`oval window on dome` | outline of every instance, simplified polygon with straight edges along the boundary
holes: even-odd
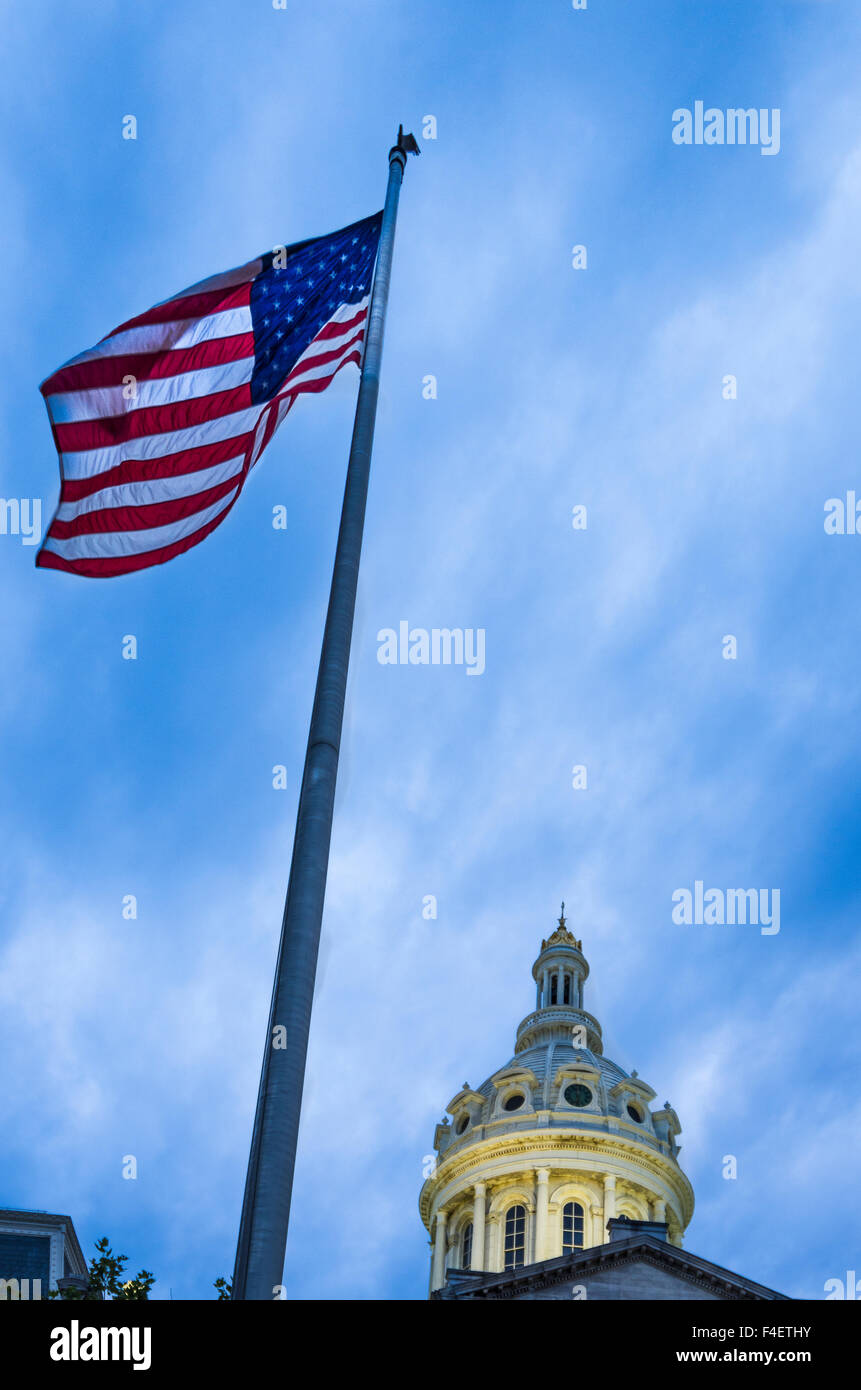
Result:
[[[631,1119],[638,1123],[642,1123],[643,1119],[642,1113],[636,1105],[628,1103],[626,1107],[627,1113]]]
[[[457,1135],[463,1134],[468,1126],[469,1122],[469,1116],[464,1114],[457,1123],[456,1131]]]
[[[503,1109],[509,1112],[514,1111],[522,1107],[524,1103],[524,1096],[518,1092],[509,1096],[503,1103]]]
[[[570,1085],[565,1088],[564,1095],[565,1100],[571,1105],[575,1107],[581,1108],[589,1104],[593,1098],[591,1090],[586,1086],[580,1083],[576,1083]]]

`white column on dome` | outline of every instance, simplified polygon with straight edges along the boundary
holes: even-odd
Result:
[[[476,1182],[474,1190],[472,1256],[471,1265],[472,1270],[485,1270],[485,1222],[486,1200],[486,1184],[482,1182]]]
[[[490,1272],[500,1272],[502,1264],[502,1253],[500,1249],[500,1221],[498,1215],[492,1215],[488,1222],[487,1258],[486,1267]]]
[[[592,1245],[596,1246],[604,1243],[604,1238],[602,1226],[602,1207],[596,1203],[591,1206],[592,1226]]]
[[[608,1174],[604,1176],[604,1204],[603,1221],[604,1231],[603,1240],[606,1241],[610,1238],[607,1229],[607,1222],[616,1216],[616,1176]]]
[[[535,1222],[534,1261],[539,1262],[547,1258],[548,1189],[549,1170],[545,1168],[536,1170],[536,1205]]]
[[[447,1213],[441,1209],[437,1214],[436,1220],[435,1237],[433,1256],[433,1267],[432,1290],[436,1290],[443,1287],[445,1279],[446,1232],[447,1222]]]
[[[666,1202],[661,1199],[656,1199],[654,1202],[654,1221],[662,1223],[666,1221]]]

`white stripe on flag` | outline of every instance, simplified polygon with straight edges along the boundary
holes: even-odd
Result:
[[[132,411],[210,395],[244,384],[251,380],[254,357],[249,356],[236,361],[162,378],[138,381],[136,385],[136,396],[127,399],[124,395],[127,387],[117,386],[59,393],[46,398],[54,423],[59,424],[121,416]]]
[[[184,348],[217,338],[252,332],[252,320],[250,307],[244,305],[202,317],[172,320],[165,323],[146,324],[125,330],[103,340],[93,348],[67,361],[58,370],[105,357]]]
[[[61,455],[64,476],[71,480],[90,478],[129,459],[145,460],[165,457],[178,451],[208,445],[247,433],[255,427],[265,403],[178,430],[146,436],[124,442],[119,445],[79,452],[68,453]]]
[[[58,507],[56,520],[70,521],[83,514],[98,511],[105,508],[143,506],[201,493],[240,473],[244,462],[243,454],[217,465],[172,477],[138,481],[107,488],[73,502],[63,502]]]
[[[370,295],[366,295],[364,299],[355,303],[340,305],[327,322],[330,323],[339,323],[348,321],[354,319],[367,308],[370,302]]]
[[[353,353],[361,351],[362,342],[361,333],[355,339],[346,345],[338,358],[324,363],[315,363],[313,358],[306,361],[305,357],[300,358],[281,390],[285,392],[294,391],[303,384],[333,375],[348,357]]]
[[[223,273],[212,276],[189,287],[154,306],[161,307],[168,303],[181,300],[190,296],[217,289],[228,288],[254,279],[263,269],[262,259],[258,257],[245,265]]]
[[[229,506],[239,491],[238,486],[227,497],[181,521],[163,526],[144,530],[98,533],[93,533],[61,540],[48,535],[42,547],[70,561],[87,558],[111,558],[119,556],[139,554],[158,549],[184,538],[205,526]]]

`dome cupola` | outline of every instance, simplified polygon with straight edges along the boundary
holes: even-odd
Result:
[[[582,952],[582,944],[568,929],[563,901],[556,928],[549,938],[542,940],[540,953],[532,967],[532,973],[536,986],[536,1008],[518,1027],[515,1052],[519,1052],[540,1042],[565,1037],[573,1038],[575,1043],[599,1055],[603,1050],[600,1023],[583,1009],[584,984],[589,974],[589,966]]]

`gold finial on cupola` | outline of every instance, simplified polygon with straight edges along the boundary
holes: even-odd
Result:
[[[576,939],[568,929],[565,914],[565,904],[563,900],[557,927],[548,939],[542,941],[541,948],[542,952],[552,946],[558,945],[574,946],[577,950],[582,950],[582,943]]]

